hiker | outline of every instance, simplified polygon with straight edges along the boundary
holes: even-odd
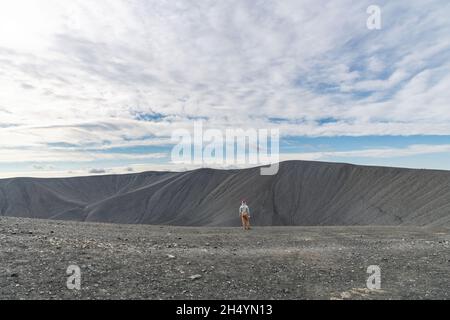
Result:
[[[239,209],[239,213],[241,218],[242,224],[244,230],[250,230],[250,210],[247,204],[246,205],[246,201],[242,201],[241,205]]]

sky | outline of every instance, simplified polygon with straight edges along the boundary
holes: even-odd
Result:
[[[206,127],[222,130],[231,128],[280,129],[280,160],[294,159],[353,163],[357,164],[450,170],[450,3],[446,0],[353,1],[347,0],[228,0],[224,1],[104,0],[1,0],[0,5],[0,178],[22,176],[49,177],[139,172],[150,170],[191,170],[191,165],[172,163],[170,154],[174,144],[170,135],[180,127],[190,130],[196,121],[203,121]],[[381,30],[371,30],[366,25],[369,5],[378,5],[381,10]]]

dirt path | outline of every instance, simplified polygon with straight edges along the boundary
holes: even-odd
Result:
[[[427,229],[403,227],[284,227],[256,228],[248,232],[235,228],[189,228],[125,225],[91,224],[1,217],[0,222],[0,299],[258,299],[450,299],[450,233],[448,229]],[[78,265],[81,270],[81,290],[68,290],[66,270],[69,265]],[[369,265],[378,265],[381,270],[381,290],[371,291],[366,288]]]

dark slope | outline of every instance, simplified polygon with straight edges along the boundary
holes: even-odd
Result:
[[[153,172],[137,174],[54,179],[17,178],[0,180],[0,214],[6,216],[123,223],[165,224],[191,226],[239,226],[238,208],[240,199],[247,198],[252,210],[252,222],[257,225],[435,225],[450,226],[450,172],[440,171],[358,166],[315,162],[292,161],[282,163],[278,174],[274,176],[261,176],[258,168],[239,170],[217,170],[207,169],[178,173],[161,173]]]

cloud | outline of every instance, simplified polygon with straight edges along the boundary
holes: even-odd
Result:
[[[130,160],[152,160],[165,158],[169,155],[163,152],[159,153],[155,153],[147,152],[143,154],[128,152],[121,152],[123,153],[104,151],[97,151],[75,150],[63,148],[57,148],[53,149],[49,148],[38,148],[7,148],[2,149],[2,155],[0,158],[0,163],[18,163],[37,162],[42,163],[49,162],[53,163],[58,162],[82,162]]]
[[[378,148],[362,150],[341,151],[319,152],[297,153],[290,153],[281,154],[280,157],[282,161],[291,160],[323,160],[329,158],[337,159],[342,158],[354,158],[358,157],[365,158],[373,158],[377,159],[384,158],[409,157],[413,156],[429,154],[446,153],[450,152],[450,145],[411,145],[404,148]]]
[[[366,159],[368,163],[375,165],[384,164],[385,166],[385,162],[370,162],[375,160],[396,158],[405,159],[413,159],[413,157],[423,155],[450,154],[450,145],[445,144],[437,145],[418,144],[399,148],[373,148],[362,150],[336,151],[304,152],[281,153],[279,157],[280,161],[298,160],[315,161],[321,161],[348,162],[352,159]],[[203,165],[184,163],[169,162],[159,163],[145,162],[147,163],[131,162],[131,166],[117,166],[86,168],[82,168],[71,170],[64,170],[55,166],[43,165],[32,165],[33,171],[21,170],[16,169],[12,172],[0,172],[0,178],[19,177],[67,177],[104,174],[124,174],[137,173],[151,171],[160,171],[181,172],[198,169]],[[247,168],[255,166],[251,164],[233,165],[226,164],[220,165],[216,164],[207,166],[218,169],[228,169]],[[405,162],[406,166],[410,167],[423,168],[422,162]],[[433,168],[437,169],[448,169],[448,167],[444,162]]]
[[[372,1],[316,1],[204,1],[200,3],[147,0],[88,1],[78,0],[69,4],[54,0],[29,1],[19,0],[0,2],[0,163],[26,159],[41,161],[92,161],[117,157],[131,161],[140,159],[141,154],[111,155],[107,150],[113,148],[168,144],[171,133],[177,128],[190,128],[194,119],[207,119],[208,126],[220,129],[231,127],[278,128],[284,136],[450,135],[448,104],[450,100],[450,65],[448,61],[450,25],[447,15],[450,5],[437,0],[381,3],[383,27],[379,32],[366,29],[366,9]],[[276,123],[269,119],[287,119]]]
[[[55,168],[54,166],[50,165],[44,165],[36,164],[32,166],[34,168],[32,169],[39,170],[54,170]]]
[[[104,169],[97,169],[93,168],[95,169],[90,169],[88,172],[88,173],[93,174],[104,174],[108,171]]]

